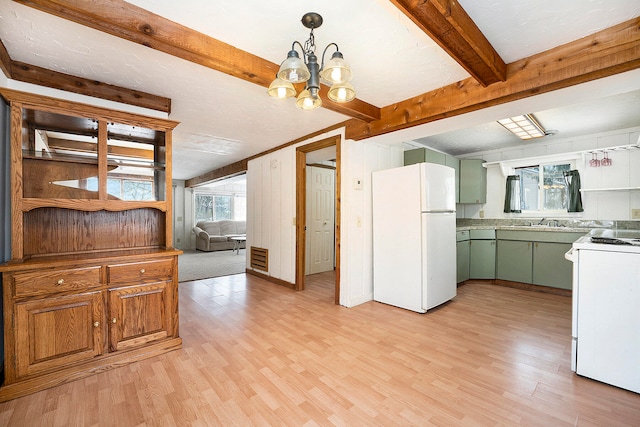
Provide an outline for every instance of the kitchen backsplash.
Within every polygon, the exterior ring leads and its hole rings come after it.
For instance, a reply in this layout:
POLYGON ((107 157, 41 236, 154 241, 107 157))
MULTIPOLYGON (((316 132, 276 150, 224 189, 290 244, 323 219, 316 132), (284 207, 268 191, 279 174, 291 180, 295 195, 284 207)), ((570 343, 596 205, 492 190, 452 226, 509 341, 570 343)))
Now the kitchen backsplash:
POLYGON ((542 221, 542 225, 547 225, 551 222, 554 226, 572 228, 603 228, 612 229, 631 230, 640 229, 640 221, 613 221, 593 220, 571 219, 557 219, 544 217, 544 219, 540 218, 514 219, 479 219, 457 218, 457 227, 470 227, 479 226, 490 227, 521 226, 525 226, 533 224, 537 224, 542 221))

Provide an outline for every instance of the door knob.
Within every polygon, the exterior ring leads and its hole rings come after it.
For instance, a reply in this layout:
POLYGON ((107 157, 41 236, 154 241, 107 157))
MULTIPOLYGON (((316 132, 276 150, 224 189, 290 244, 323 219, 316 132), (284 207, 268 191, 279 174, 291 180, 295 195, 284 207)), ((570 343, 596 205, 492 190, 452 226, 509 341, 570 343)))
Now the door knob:
POLYGON ((93 326, 97 328, 98 327, 100 326, 100 322, 96 321, 93 323, 93 326))

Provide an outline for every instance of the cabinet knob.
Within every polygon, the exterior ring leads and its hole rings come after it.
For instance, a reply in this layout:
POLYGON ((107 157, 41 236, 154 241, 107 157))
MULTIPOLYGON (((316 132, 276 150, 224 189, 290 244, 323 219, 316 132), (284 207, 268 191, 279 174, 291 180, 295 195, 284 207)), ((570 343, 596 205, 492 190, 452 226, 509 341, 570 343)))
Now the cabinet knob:
POLYGON ((57 283, 59 285, 65 284, 64 283, 64 278, 63 280, 62 278, 58 280, 57 283))
POLYGON ((100 322, 96 321, 92 324, 96 327, 96 328, 100 326, 100 322))
POLYGON ((117 320, 115 317, 111 319, 111 323, 115 324, 117 321, 117 320))
POLYGON ((145 269, 143 267, 141 270, 140 268, 140 273, 143 274, 145 273, 145 269))

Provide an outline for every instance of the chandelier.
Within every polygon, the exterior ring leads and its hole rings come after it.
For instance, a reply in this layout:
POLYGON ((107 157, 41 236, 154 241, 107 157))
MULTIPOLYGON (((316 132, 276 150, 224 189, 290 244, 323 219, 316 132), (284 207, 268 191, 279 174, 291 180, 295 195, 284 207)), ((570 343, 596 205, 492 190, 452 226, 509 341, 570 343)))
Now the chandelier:
POLYGON ((314 29, 320 27, 324 19, 317 13, 310 12, 303 16, 301 22, 305 27, 310 29, 309 39, 302 45, 299 41, 294 41, 286 59, 281 64, 275 79, 268 88, 268 93, 272 98, 283 99, 293 97, 296 93, 293 83, 306 83, 304 89, 297 97, 296 105, 303 110, 311 110, 321 106, 323 102, 319 96, 320 80, 330 86, 327 96, 331 100, 338 103, 349 102, 355 98, 355 89, 349 82, 352 76, 351 71, 344 59, 336 43, 331 43, 324 49, 320 65, 315 51, 314 29), (333 46, 336 50, 325 64, 325 55, 328 49, 333 46), (296 50, 297 44, 302 51, 303 58, 301 58, 296 50))

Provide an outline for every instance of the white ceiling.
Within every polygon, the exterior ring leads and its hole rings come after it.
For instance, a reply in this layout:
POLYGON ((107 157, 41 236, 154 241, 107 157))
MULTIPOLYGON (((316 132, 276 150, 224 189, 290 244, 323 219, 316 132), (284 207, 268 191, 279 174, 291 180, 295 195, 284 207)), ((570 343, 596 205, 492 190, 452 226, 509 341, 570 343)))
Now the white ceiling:
MULTIPOLYGON (((265 88, 39 11, 8 0, 0 0, 0 36, 12 59, 50 69, 171 98, 173 107, 170 118, 181 122, 174 132, 174 179, 187 179, 267 150, 348 119, 344 115, 324 109, 304 112, 296 108, 293 100, 277 101, 268 97, 265 88)), ((323 16, 324 24, 314 32, 319 52, 330 42, 336 42, 351 66, 358 98, 379 108, 467 78, 467 72, 448 56, 388 0, 260 1, 215 0, 132 0, 131 3, 275 63, 282 62, 294 39, 304 43, 309 34, 299 21, 304 13, 314 10, 323 16)), ((458 0, 507 64, 639 16, 639 0, 539 0, 535 1, 487 0, 458 0)), ((512 104, 511 108, 496 109, 494 114, 534 112, 545 128, 559 130, 558 138, 640 125, 640 84, 636 74, 631 74, 628 89, 620 88, 620 79, 608 89, 604 84, 590 96, 573 90, 573 96, 556 97, 557 104, 538 103, 532 98, 512 104), (600 100, 609 95, 619 95, 615 98, 600 100)), ((491 121, 501 117, 486 114, 471 120, 448 120, 385 137, 388 143, 410 138, 455 155, 521 143, 491 121)))

